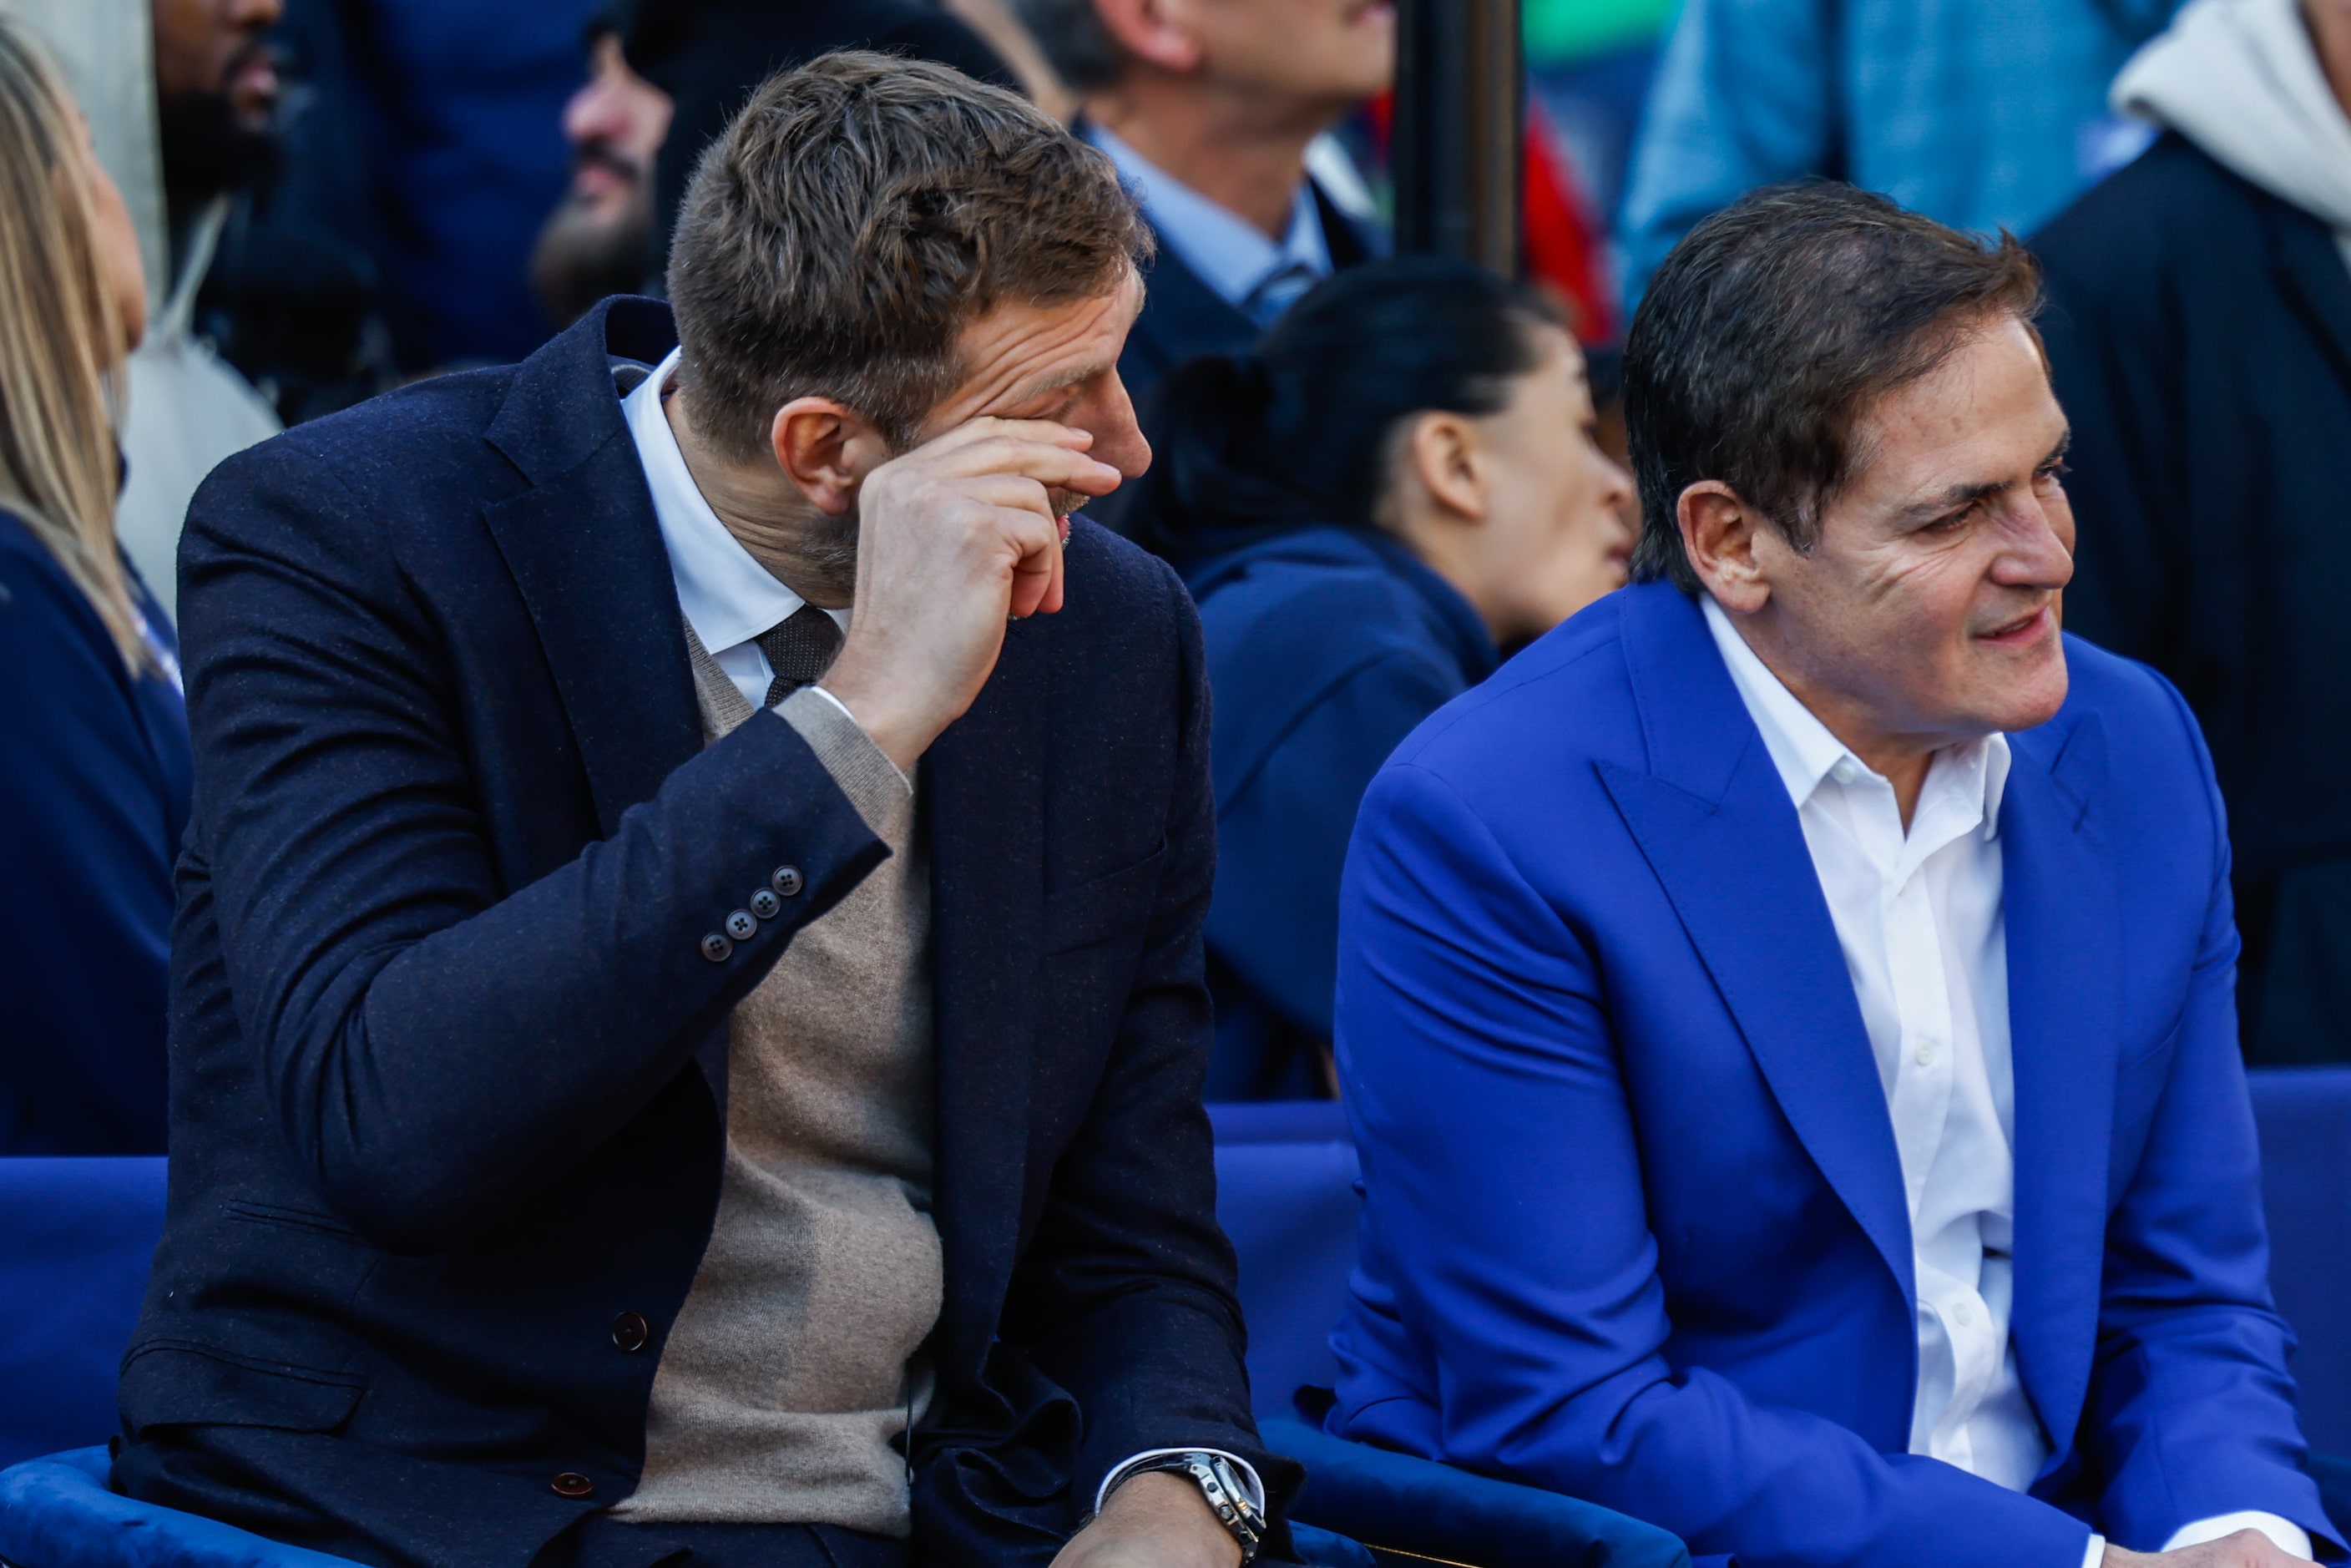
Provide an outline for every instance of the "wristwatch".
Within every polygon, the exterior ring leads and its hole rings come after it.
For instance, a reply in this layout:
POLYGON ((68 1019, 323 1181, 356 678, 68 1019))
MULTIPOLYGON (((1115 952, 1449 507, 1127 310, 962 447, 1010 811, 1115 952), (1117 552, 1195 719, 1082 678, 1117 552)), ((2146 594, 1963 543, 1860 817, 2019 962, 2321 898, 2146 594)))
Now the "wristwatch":
POLYGON ((1264 1511, 1251 1500, 1248 1487, 1230 1460, 1221 1454, 1202 1450, 1189 1450, 1156 1455, 1134 1463, 1117 1479, 1122 1482, 1140 1474, 1163 1471, 1184 1476, 1196 1485, 1220 1522, 1239 1544, 1245 1567, 1256 1559, 1270 1526, 1264 1511))

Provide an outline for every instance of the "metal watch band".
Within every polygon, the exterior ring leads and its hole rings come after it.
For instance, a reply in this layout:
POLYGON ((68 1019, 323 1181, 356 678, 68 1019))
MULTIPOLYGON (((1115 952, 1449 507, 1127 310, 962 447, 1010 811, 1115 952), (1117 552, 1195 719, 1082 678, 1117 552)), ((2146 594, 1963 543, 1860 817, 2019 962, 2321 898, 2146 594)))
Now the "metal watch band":
POLYGON ((1163 1471, 1183 1475, 1196 1483, 1216 1516, 1240 1546, 1244 1566, 1255 1562, 1269 1527, 1266 1513, 1249 1499, 1248 1488, 1231 1464, 1223 1456, 1205 1451, 1190 1451, 1158 1456, 1134 1465, 1122 1480, 1142 1474, 1163 1471))

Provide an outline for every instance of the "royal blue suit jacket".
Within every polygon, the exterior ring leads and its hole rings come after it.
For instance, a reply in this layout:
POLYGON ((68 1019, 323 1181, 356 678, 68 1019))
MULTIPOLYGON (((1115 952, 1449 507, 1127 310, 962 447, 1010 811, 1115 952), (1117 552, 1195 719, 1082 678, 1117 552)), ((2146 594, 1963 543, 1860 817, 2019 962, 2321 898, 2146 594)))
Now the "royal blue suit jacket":
POLYGON ((1368 1186, 1361 1264, 1342 1328, 1336 1431, 1605 1503, 1751 1567, 2078 1565, 2091 1529, 2147 1550, 2191 1520, 2262 1509, 2333 1537, 2302 1460, 2285 1326, 2271 1306, 2255 1137, 2235 1038, 2228 841, 2203 743, 2178 695, 2144 669, 2069 640, 2070 699, 2051 723, 2016 737, 2001 814, 2016 1141, 2014 1339, 2023 1384, 2054 1450, 2027 1495, 1907 1453, 1916 1372, 1911 1240, 1896 1146, 1875 1060, 1794 808, 1690 598, 1657 583, 1607 598, 1434 716, 1390 760, 1363 804, 1343 894, 1338 1051, 1368 1186))

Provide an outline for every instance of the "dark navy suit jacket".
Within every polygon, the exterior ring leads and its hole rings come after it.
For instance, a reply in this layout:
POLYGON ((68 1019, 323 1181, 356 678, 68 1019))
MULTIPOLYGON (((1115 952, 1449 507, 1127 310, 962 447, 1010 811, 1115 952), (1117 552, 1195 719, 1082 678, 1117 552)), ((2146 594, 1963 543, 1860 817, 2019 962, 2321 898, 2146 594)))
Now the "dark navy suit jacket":
POLYGON ((1318 527, 1282 532, 1186 567, 1185 577, 1200 608, 1215 712, 1211 748, 1221 852, 1207 930, 1218 1033, 1207 1091, 1209 1100, 1326 1095, 1320 1047, 1331 1039, 1340 877, 1357 804, 1385 758, 1424 718, 1495 668, 1497 653, 1479 615, 1459 593, 1400 544, 1367 528, 1318 527))
MULTIPOLYGON (((368 1563, 524 1563, 571 1521, 635 1486, 653 1369, 712 1227, 723 1153, 726 1018, 789 941, 886 852, 793 729, 763 716, 704 748, 674 586, 607 358, 655 361, 674 341, 664 307, 611 301, 521 366, 440 379, 299 428, 225 464, 195 498, 181 557, 197 788, 172 958, 172 1155, 167 1226, 120 1386, 122 1490, 368 1563), (714 963, 700 944, 785 864, 802 874, 782 914, 714 963)), ((1197 1101, 1210 1033, 1199 934, 1213 876, 1206 702, 1194 612, 1171 570, 1083 522, 1068 547, 1069 609, 1012 626, 986 689, 921 763, 932 884, 937 1087, 935 1216, 945 1249, 946 1305, 933 1342, 940 1392, 914 1444, 917 1545, 946 1563, 1047 1562, 1113 1462, 1171 1443, 1237 1450, 1285 1492, 1298 1471, 1259 1449, 1249 1413, 1230 1248, 1215 1222, 1209 1126, 1197 1101)), ((645 1563, 670 1549, 645 1529, 645 1563)))
MULTIPOLYGON (((153 670, 133 676, 89 601, 20 518, 0 509, 0 1155, 152 1155, 163 1153, 165 1132, 165 989, 172 904, 172 866, 188 817, 191 768, 185 707, 170 682, 153 670)), ((170 621, 126 561, 134 599, 163 648, 174 648, 170 621)))
POLYGON ((2024 1388, 2053 1449, 2028 1496, 1907 1452, 1916 1378, 1912 1246, 1903 1180, 1879 1073, 1796 812, 1692 600, 1659 583, 1604 599, 1426 724, 1385 767, 1363 805, 1343 891, 1337 1043, 1367 1188, 1362 1261, 1343 1327, 1337 1431, 1604 1503, 1755 1568, 2078 1568, 2093 1525, 2124 1546, 2154 1551, 2181 1524, 2237 1510, 2267 1510, 2337 1541, 2304 1472, 2285 1326, 2271 1305, 2257 1148, 2235 1031, 2228 841, 2208 758, 2184 703, 2150 672, 2069 639, 2070 698, 2050 724, 2016 736, 2001 812, 2015 1146, 2013 1339, 2024 1388))
MULTIPOLYGON (((1159 382, 1184 361, 1200 355, 1245 352, 1255 344, 1261 329, 1202 280, 1163 239, 1146 274, 1146 301, 1126 340, 1120 361, 1121 378, 1138 407, 1145 407, 1159 382)), ((1339 208, 1321 188, 1310 182, 1334 269, 1351 267, 1381 253, 1384 242, 1339 208)))
POLYGON ((2258 1063, 2351 1061, 2351 591, 2339 571, 2312 570, 2340 549, 2342 460, 2351 444, 2351 277, 2329 225, 2230 172, 2185 139, 2168 134, 2032 239, 2048 273, 2051 307, 2042 320, 2056 392, 2074 426, 2069 488, 2079 529, 2076 573, 2065 594, 2069 623, 2085 637, 2152 665, 2178 684, 2207 731, 2231 820, 2235 892, 2247 948, 2238 984, 2249 1060, 2258 1063))

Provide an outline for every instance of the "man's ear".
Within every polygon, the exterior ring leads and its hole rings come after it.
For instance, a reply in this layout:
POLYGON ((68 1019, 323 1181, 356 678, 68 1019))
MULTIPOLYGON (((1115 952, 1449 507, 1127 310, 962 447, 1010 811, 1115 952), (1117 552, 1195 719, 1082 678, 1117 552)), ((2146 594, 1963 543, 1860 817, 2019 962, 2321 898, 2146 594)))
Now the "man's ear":
POLYGON ((1757 552, 1759 530, 1768 526, 1753 507, 1720 481, 1704 480, 1684 488, 1677 501, 1677 516, 1684 549, 1698 578, 1726 610, 1743 614, 1760 611, 1770 599, 1771 587, 1757 552))
POLYGON ((1407 442, 1407 457, 1426 492, 1440 507, 1465 522, 1484 522, 1488 509, 1484 452, 1478 432, 1469 420, 1447 411, 1430 411, 1415 419, 1407 442))
POLYGON ((770 429, 771 449, 781 470, 810 504, 827 516, 844 516, 854 507, 858 488, 863 477, 893 455, 878 429, 864 416, 835 400, 806 396, 787 403, 776 413, 770 429))
POLYGON ((1190 0, 1092 0, 1099 20, 1118 48, 1164 70, 1185 75, 1197 69, 1202 62, 1203 51, 1192 21, 1190 0))

